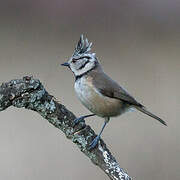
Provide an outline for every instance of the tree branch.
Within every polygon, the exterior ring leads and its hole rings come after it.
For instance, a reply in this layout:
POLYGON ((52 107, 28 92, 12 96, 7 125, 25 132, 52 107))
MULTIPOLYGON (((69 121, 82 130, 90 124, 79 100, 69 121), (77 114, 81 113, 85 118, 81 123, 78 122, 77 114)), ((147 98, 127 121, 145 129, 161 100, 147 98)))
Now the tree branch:
POLYGON ((68 139, 72 140, 86 156, 90 158, 93 163, 98 166, 108 175, 110 179, 115 180, 132 180, 124 170, 120 166, 107 148, 105 143, 101 139, 98 145, 93 150, 88 150, 88 146, 96 136, 96 135, 89 125, 87 125, 83 122, 81 122, 74 127, 73 120, 76 118, 74 114, 65 108, 65 106, 60 103, 52 96, 47 92, 39 80, 33 78, 28 76, 21 79, 12 80, 6 83, 3 83, 0 87, 0 111, 4 110, 10 106, 14 106, 18 108, 24 108, 32 110, 37 112, 46 119, 57 128, 63 131, 68 139))

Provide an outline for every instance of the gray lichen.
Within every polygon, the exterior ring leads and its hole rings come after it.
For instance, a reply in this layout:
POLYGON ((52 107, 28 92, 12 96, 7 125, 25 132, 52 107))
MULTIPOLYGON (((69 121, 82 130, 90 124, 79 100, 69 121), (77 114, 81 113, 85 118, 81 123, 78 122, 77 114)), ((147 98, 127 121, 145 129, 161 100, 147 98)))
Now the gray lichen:
POLYGON ((32 110, 37 112, 50 123, 60 130, 64 132, 65 136, 78 146, 78 147, 94 164, 98 166, 108 175, 110 179, 115 180, 129 180, 131 179, 128 175, 119 165, 115 159, 107 148, 102 139, 100 141, 97 147, 92 150, 88 149, 90 143, 96 135, 92 129, 83 122, 79 123, 75 127, 73 121, 76 118, 73 113, 66 109, 64 105, 58 103, 54 97, 48 94, 48 93, 40 82, 40 81, 31 77, 27 76, 22 79, 11 80, 11 81, 7 83, 3 83, 0 87, 0 112, 12 105, 18 108, 24 108, 32 110))

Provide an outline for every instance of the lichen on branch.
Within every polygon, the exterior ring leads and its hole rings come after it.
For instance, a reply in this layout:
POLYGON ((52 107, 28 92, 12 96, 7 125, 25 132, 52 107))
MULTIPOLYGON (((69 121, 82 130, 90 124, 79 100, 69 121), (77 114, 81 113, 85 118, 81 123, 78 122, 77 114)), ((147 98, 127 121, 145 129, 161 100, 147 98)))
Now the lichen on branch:
POLYGON ((4 110, 11 106, 19 108, 24 108, 35 111, 38 113, 50 123, 62 131, 63 131, 67 138, 77 145, 78 147, 93 163, 98 166, 108 175, 110 179, 115 180, 131 180, 127 173, 123 170, 115 159, 110 152, 103 140, 101 139, 98 144, 93 150, 89 150, 89 145, 96 136, 95 132, 91 128, 91 127, 82 122, 74 126, 73 120, 76 118, 75 115, 59 102, 51 95, 47 92, 39 80, 32 77, 27 76, 19 79, 12 80, 6 83, 2 83, 0 87, 0 111, 4 110))

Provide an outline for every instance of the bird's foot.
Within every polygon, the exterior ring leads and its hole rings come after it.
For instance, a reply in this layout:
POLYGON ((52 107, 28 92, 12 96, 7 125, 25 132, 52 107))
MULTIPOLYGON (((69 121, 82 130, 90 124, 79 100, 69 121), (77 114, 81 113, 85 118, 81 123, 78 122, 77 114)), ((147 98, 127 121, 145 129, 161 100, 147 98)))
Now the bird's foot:
POLYGON ((93 116, 95 116, 95 114, 91 114, 89 115, 82 116, 80 117, 75 119, 74 122, 74 126, 80 122, 85 122, 85 120, 83 119, 93 116))
POLYGON ((91 150, 95 148, 95 147, 98 143, 100 139, 100 138, 99 134, 97 137, 96 135, 96 139, 95 137, 92 142, 90 144, 88 148, 88 150, 91 150))
POLYGON ((81 117, 75 119, 74 122, 74 126, 79 123, 81 122, 85 122, 84 117, 85 116, 81 116, 81 117))

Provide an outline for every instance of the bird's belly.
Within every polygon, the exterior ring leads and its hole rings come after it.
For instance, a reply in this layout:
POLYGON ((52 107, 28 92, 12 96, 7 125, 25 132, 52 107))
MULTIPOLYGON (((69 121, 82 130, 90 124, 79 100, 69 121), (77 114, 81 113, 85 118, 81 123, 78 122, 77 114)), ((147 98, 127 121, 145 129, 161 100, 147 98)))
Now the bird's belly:
POLYGON ((89 85, 85 84, 81 85, 75 85, 75 89, 78 97, 84 106, 90 110, 92 112, 102 117, 108 117, 117 116, 123 113, 130 108, 129 107, 126 103, 124 103, 120 100, 114 98, 110 98, 101 94, 93 87, 89 85))

